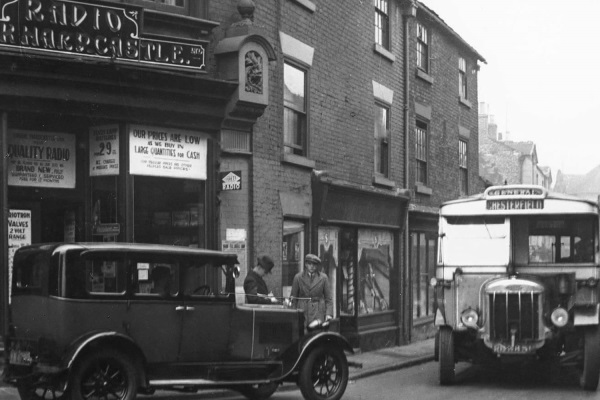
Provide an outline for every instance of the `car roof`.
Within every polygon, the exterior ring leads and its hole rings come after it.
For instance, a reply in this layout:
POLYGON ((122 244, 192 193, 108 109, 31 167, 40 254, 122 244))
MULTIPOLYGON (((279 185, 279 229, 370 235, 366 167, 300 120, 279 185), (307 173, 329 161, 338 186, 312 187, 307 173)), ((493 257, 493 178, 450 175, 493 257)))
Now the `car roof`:
POLYGON ((220 260, 224 263, 229 264, 237 264, 238 262, 236 254, 204 249, 176 246, 154 244, 138 243, 120 243, 114 242, 110 243, 100 242, 80 242, 78 243, 47 243, 35 244, 23 247, 18 250, 25 251, 42 251, 51 253, 60 252, 68 250, 81 250, 87 253, 105 252, 131 254, 140 253, 147 254, 164 255, 166 254, 178 256, 197 257, 206 257, 220 260))

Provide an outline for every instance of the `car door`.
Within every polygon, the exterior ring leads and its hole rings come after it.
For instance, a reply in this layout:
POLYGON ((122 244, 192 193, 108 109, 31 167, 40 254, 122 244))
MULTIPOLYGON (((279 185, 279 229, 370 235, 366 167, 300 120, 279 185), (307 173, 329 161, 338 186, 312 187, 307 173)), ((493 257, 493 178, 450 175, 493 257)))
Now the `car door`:
POLYGON ((171 259, 151 256, 136 255, 130 259, 130 268, 132 279, 128 324, 127 330, 129 334, 141 348, 152 372, 159 364, 166 367, 177 362, 183 319, 183 308, 181 304, 179 285, 179 261, 171 259))
POLYGON ((225 294, 219 293, 219 288, 215 286, 216 280, 214 274, 221 272, 218 267, 214 267, 212 263, 189 264, 183 267, 182 291, 184 303, 183 322, 181 336, 181 345, 179 351, 179 362, 202 363, 225 362, 230 359, 229 343, 230 339, 230 320, 233 308, 233 300, 225 294))

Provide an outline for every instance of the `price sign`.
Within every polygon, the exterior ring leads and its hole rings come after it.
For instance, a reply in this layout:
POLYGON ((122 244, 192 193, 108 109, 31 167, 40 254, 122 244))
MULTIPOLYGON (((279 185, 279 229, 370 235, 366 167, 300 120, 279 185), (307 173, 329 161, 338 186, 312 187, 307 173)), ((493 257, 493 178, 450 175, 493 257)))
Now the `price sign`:
POLYGON ((100 176, 119 175, 119 129, 118 125, 107 125, 95 127, 90 128, 89 143, 90 176, 100 176))

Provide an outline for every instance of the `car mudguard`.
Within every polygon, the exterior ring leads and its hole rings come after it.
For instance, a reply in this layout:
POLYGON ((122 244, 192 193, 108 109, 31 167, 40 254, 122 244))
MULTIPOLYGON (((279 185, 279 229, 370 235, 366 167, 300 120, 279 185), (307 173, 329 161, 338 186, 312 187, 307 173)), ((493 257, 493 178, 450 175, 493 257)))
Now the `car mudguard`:
POLYGON ((329 346, 335 346, 341 348, 342 350, 353 354, 354 351, 348 340, 338 333, 325 331, 305 336, 297 343, 297 346, 290 346, 287 351, 283 353, 281 359, 283 362, 283 373, 280 379, 288 378, 291 375, 296 371, 305 357, 309 354, 311 350, 322 344, 326 344, 329 346))
MULTIPOLYGON (((76 339, 65 352, 59 364, 59 370, 70 371, 78 358, 89 349, 95 346, 110 346, 120 348, 126 353, 134 356, 140 363, 137 367, 139 374, 139 385, 144 387, 147 386, 147 381, 144 368, 141 367, 145 364, 145 357, 135 342, 129 337, 118 332, 112 331, 102 331, 98 332, 90 332, 76 339)), ((67 390, 67 382, 65 382, 63 389, 67 390)))

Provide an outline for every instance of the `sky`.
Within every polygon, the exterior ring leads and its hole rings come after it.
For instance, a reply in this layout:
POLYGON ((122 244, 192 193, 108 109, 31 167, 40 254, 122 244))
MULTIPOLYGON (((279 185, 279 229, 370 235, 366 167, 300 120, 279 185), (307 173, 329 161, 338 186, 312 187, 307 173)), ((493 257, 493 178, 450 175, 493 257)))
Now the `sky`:
POLYGON ((481 63, 478 75, 478 100, 487 104, 489 114, 494 116, 499 132, 510 132, 510 140, 535 142, 539 164, 551 167, 554 180, 558 170, 568 174, 585 174, 600 164, 600 0, 419 0, 436 13, 486 60, 487 64, 481 63))

